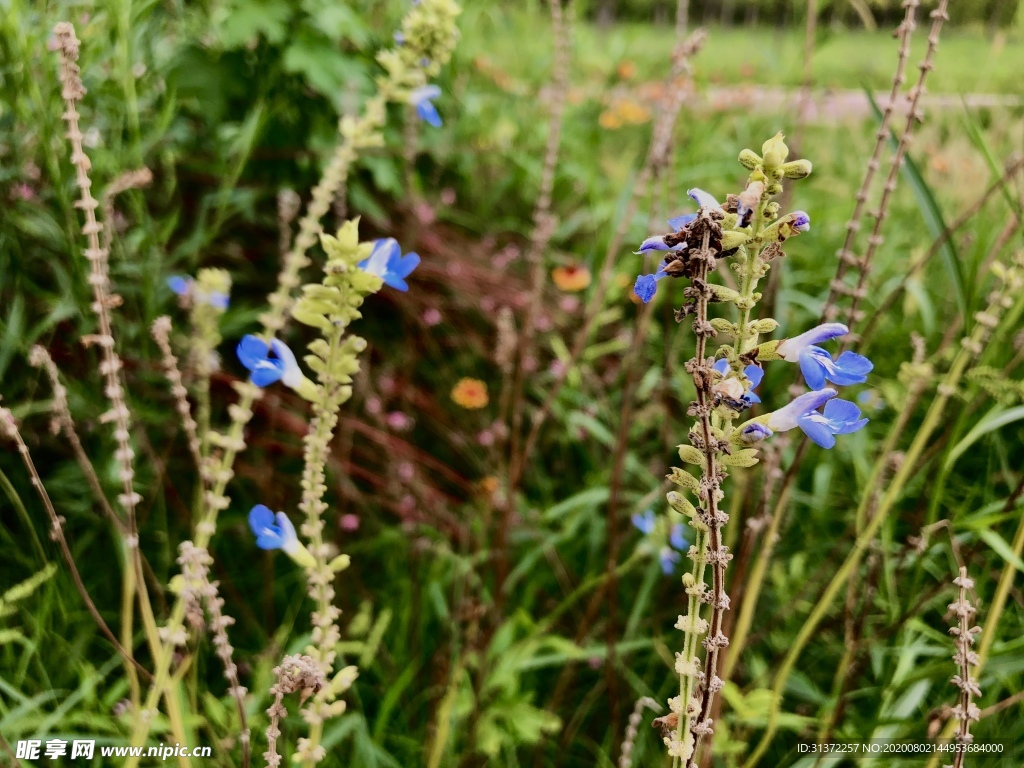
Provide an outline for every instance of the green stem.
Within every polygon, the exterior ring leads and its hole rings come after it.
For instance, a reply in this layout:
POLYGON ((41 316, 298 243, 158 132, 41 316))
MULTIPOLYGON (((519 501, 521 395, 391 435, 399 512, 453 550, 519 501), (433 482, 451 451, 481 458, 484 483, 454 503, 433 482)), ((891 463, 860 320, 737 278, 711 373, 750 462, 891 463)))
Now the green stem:
MULTIPOLYGON (((784 689, 798 657, 829 610, 837 594, 859 564, 861 558, 901 494, 906 483, 917 470, 917 462, 933 432, 938 426, 951 392, 959 382, 972 356, 968 349, 961 349, 939 390, 900 467, 870 521, 857 538, 853 549, 829 583, 825 591, 799 632, 776 675, 772 691, 774 695, 765 731, 755 750, 745 763, 743 768, 754 768, 767 749, 777 729, 784 689)), ((862 498, 861 507, 869 503, 870 494, 862 498)), ((971 340, 981 336, 977 329, 971 340)), ((858 509, 858 517, 864 514, 858 509)))

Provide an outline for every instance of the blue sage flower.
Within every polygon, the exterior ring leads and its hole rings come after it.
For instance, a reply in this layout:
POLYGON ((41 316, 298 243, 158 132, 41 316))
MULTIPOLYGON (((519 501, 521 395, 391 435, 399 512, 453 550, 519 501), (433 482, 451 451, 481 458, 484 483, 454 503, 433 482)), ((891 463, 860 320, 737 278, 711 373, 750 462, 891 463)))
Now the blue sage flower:
POLYGON ((681 555, 669 546, 665 545, 659 551, 659 560, 662 570, 665 575, 670 575, 675 571, 675 566, 681 559, 681 555))
POLYGON ((723 380, 714 385, 713 390, 726 399, 734 402, 744 407, 750 407, 761 402, 760 397, 752 391, 761 383, 764 373, 762 368, 756 365, 749 365, 744 368, 744 375, 750 382, 749 389, 744 389, 742 382, 737 378, 727 378, 731 367, 725 358, 719 360, 713 365, 713 369, 722 376, 723 380))
POLYGON ((294 526, 283 512, 274 513, 265 505, 257 504, 250 511, 248 518, 249 525, 256 538, 256 543, 259 548, 266 550, 280 549, 299 564, 309 566, 314 565, 315 562, 310 552, 299 542, 294 526))
POLYGON ((797 336, 783 341, 777 348, 777 353, 785 360, 798 363, 809 388, 818 390, 825 386, 826 380, 841 386, 846 386, 865 382, 868 374, 873 368, 872 362, 865 357, 850 351, 843 352, 834 362, 829 353, 815 344, 847 334, 850 330, 842 323, 825 323, 797 336))
POLYGON ((641 514, 640 513, 632 515, 631 520, 634 527, 645 535, 650 535, 654 530, 656 526, 656 518, 653 510, 648 509, 641 514))
MULTIPOLYGON (((678 252, 686 249, 686 243, 679 243, 673 246, 669 246, 665 241, 665 236, 653 236, 645 239, 641 244, 639 249, 633 253, 638 254, 653 250, 660 251, 669 251, 678 252)), ((670 220, 670 223, 675 220, 670 220)))
POLYGON ((420 119, 434 127, 440 127, 442 123, 441 117, 431 100, 441 96, 441 89, 434 85, 426 85, 412 90, 409 97, 410 102, 415 108, 420 119))
POLYGON ((278 381, 294 389, 300 386, 306 378, 302 372, 292 351, 281 341, 274 339, 269 344, 259 337, 246 334, 237 346, 236 353, 242 365, 250 371, 253 383, 260 387, 266 387, 278 381))
MULTIPOLYGON (((835 435, 851 433, 863 428, 869 421, 861 417, 860 409, 853 403, 842 400, 833 400, 837 394, 836 390, 827 388, 820 390, 806 393, 796 398, 788 405, 767 415, 764 420, 769 429, 778 432, 786 431, 798 427, 814 442, 827 450, 835 445, 835 435), (823 404, 825 408, 822 412, 817 411, 823 404)), ((746 437, 747 426, 741 432, 741 436, 746 437)))
POLYGON ((413 272, 420 262, 420 257, 414 252, 402 255, 400 246, 395 239, 389 238, 376 240, 370 256, 357 265, 366 272, 379 276, 388 285, 400 291, 408 291, 408 284, 404 281, 407 276, 413 272))
MULTIPOLYGON (((680 522, 671 526, 669 530, 669 541, 658 549, 658 557, 663 573, 669 575, 674 571, 676 563, 680 561, 681 557, 680 552, 689 549, 689 543, 684 536, 685 527, 680 522)), ((649 509, 642 513, 632 515, 632 523, 634 527, 646 536, 650 536, 657 531, 657 519, 653 510, 649 509)))
POLYGON ((193 278, 181 275, 174 275, 167 278, 166 283, 171 290, 178 296, 225 311, 229 305, 229 298, 227 294, 217 291, 207 293, 199 290, 193 278))
POLYGON ((641 275, 637 277, 634 286, 634 291, 639 298, 646 304, 652 299, 655 294, 657 287, 657 282, 665 278, 667 275, 663 264, 653 275, 641 275))
POLYGON ((670 530, 670 542, 673 547, 681 552, 689 549, 689 541, 684 537, 685 527, 682 523, 675 523, 670 530))

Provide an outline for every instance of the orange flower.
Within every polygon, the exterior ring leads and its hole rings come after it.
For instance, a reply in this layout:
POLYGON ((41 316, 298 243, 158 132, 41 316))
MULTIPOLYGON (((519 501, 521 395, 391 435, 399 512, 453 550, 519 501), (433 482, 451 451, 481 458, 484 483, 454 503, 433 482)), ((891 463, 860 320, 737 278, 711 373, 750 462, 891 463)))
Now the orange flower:
POLYGON ((636 66, 631 60, 623 60, 618 64, 617 71, 618 77, 623 80, 630 80, 636 75, 636 66))
POLYGON ((494 476, 487 476, 480 480, 480 487, 483 492, 487 494, 493 494, 498 490, 500 486, 498 478, 494 476))
POLYGON ((466 409, 479 409, 485 407, 489 401, 486 384, 481 380, 470 378, 461 378, 451 392, 451 398, 459 406, 466 409))
POLYGON ((558 267, 552 270, 552 278, 556 286, 561 290, 568 292, 575 292, 582 291, 591 284, 591 275, 589 269, 581 265, 571 264, 570 265, 558 267))
POLYGON ((607 130, 611 130, 619 128, 622 126, 622 121, 618 114, 613 109, 604 110, 599 117, 599 126, 607 130))
POLYGON ((621 102, 618 106, 618 113, 623 122, 630 124, 639 124, 647 122, 651 116, 650 110, 640 103, 629 100, 621 102))

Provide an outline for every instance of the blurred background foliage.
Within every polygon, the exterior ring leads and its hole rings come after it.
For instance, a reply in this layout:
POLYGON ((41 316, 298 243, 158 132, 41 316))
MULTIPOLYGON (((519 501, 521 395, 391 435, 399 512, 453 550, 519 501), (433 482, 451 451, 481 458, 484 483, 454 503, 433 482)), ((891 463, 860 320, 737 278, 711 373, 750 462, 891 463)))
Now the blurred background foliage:
MULTIPOLYGON (((368 308, 360 330, 371 342, 355 397, 345 412, 331 470, 336 542, 354 557, 339 589, 346 651, 363 669, 348 714, 327 731, 328 765, 611 765, 631 702, 645 694, 663 702, 676 685, 671 666, 683 593, 635 531, 627 535, 614 619, 593 599, 605 571, 609 482, 637 313, 629 288, 643 262, 629 252, 654 223, 685 208, 685 189, 735 192, 745 175, 735 154, 782 129, 816 172, 792 190, 791 207, 809 210, 814 228, 796 241, 770 290, 781 333, 806 329, 820 313, 877 125, 862 90, 887 90, 896 57, 889 31, 900 15, 897 1, 819 2, 805 117, 800 118, 806 2, 691 2, 690 22, 714 25, 687 81, 667 84, 676 3, 638 0, 580 2, 573 34, 571 84, 553 205, 558 223, 545 264, 598 270, 646 152, 653 118, 672 86, 688 89, 666 179, 641 197, 593 341, 557 399, 515 499, 509 538, 497 536, 504 470, 496 319, 504 306, 520 317, 526 302, 525 249, 541 168, 551 95, 552 39, 544 4, 470 0, 461 18, 462 42, 441 80, 443 129, 423 130, 396 109, 384 148, 362 158, 331 218, 360 214, 366 235, 392 235, 425 258, 406 296, 386 292, 368 308), (466 411, 449 394, 462 377, 483 379, 491 395, 488 407, 466 411), (608 702, 606 629, 613 621, 619 702, 608 702), (494 575, 499 559, 509 570, 500 589, 494 575)), ((143 548, 160 585, 175 572, 174 547, 188 532, 192 473, 147 328, 156 315, 177 311, 164 278, 205 265, 230 269, 235 285, 214 393, 222 415, 239 375, 233 343, 253 326, 280 260, 277 196, 285 188, 306 196, 335 140, 337 116, 356 112, 374 84, 376 50, 389 42, 404 5, 370 0, 0 0, 0 377, 4 399, 24 424, 91 595, 113 622, 119 606, 110 553, 118 551, 63 441, 47 434, 47 386, 24 361, 31 344, 47 345, 67 379, 73 413, 105 484, 117 484, 94 353, 77 342, 93 328, 50 32, 56 20, 72 20, 83 42, 84 120, 97 188, 145 163, 155 182, 115 200, 112 278, 124 302, 115 315, 138 429, 143 548)), ((896 196, 864 306, 872 331, 860 348, 877 363, 864 400, 873 424, 831 452, 813 451, 797 470, 789 517, 715 739, 720 765, 738 765, 768 717, 771 674, 852 540, 852 516, 873 460, 907 390, 912 331, 921 335, 937 369, 991 287, 985 271, 995 245, 1020 247, 1021 185, 1012 182, 962 225, 938 259, 911 273, 947 223, 969 210, 1022 146, 1019 74, 1024 64, 1019 8, 1009 0, 960 0, 940 46, 927 114, 896 196)), ((921 538, 922 526, 948 519, 977 583, 982 616, 1002 567, 1024 567, 1010 543, 1019 513, 1022 338, 1008 331, 985 353, 909 492, 868 559, 853 603, 826 620, 785 689, 783 730, 762 764, 798 765, 794 744, 836 717, 838 736, 924 738, 954 699, 946 611, 955 564, 945 528, 921 538), (838 702, 834 676, 851 615, 860 627, 855 663, 838 702)), ((126 694, 117 658, 98 633, 56 561, 39 505, 13 451, 0 455, 0 591, 43 573, 19 599, 0 604, 0 731, 8 741, 39 735, 91 734, 114 743, 125 737, 115 705, 126 694)), ((296 501, 305 408, 285 391, 271 390, 259 406, 214 551, 256 724, 277 659, 304 644, 303 585, 289 563, 255 551, 244 517, 253 502, 290 510, 296 501)), ((654 313, 639 359, 617 527, 626 530, 628 513, 661 506, 662 478, 683 435, 690 384, 677 362, 689 357, 691 337, 671 319, 682 285, 654 313)), ((529 401, 541 400, 575 339, 586 297, 547 280, 529 401)), ((1019 692, 1024 675, 1022 594, 1015 587, 982 685, 986 707, 1019 692)), ((213 654, 202 652, 196 673, 210 679, 199 719, 188 724, 198 743, 215 744, 215 765, 232 765, 232 717, 213 654)), ((730 493, 734 538, 755 511, 763 476, 735 472, 730 493)), ((979 736, 1024 744, 1020 703, 991 714, 975 729, 979 736)), ((760 394, 766 403, 785 399, 793 371, 770 366, 760 394)), ((634 764, 659 766, 662 747, 653 730, 642 727, 634 764)))

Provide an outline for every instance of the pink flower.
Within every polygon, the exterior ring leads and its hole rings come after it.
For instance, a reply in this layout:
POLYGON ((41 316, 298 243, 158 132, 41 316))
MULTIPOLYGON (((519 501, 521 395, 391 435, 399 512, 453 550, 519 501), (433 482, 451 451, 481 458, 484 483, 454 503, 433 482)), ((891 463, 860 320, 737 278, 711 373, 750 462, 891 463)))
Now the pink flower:
POLYGON ((392 429, 399 431, 404 431, 410 429, 413 425, 413 419, 401 411, 391 411, 385 418, 387 425, 392 429))
POLYGON ((341 516, 339 523, 342 530, 349 531, 354 531, 358 529, 361 521, 359 516, 354 514, 345 514, 341 516))
POLYGON ((12 191, 12 198, 27 201, 35 199, 36 195, 34 190, 28 183, 21 183, 15 185, 12 191))
POLYGON ((437 326, 442 320, 442 313, 436 308, 431 307, 424 311, 421 317, 423 323, 429 327, 437 326))

